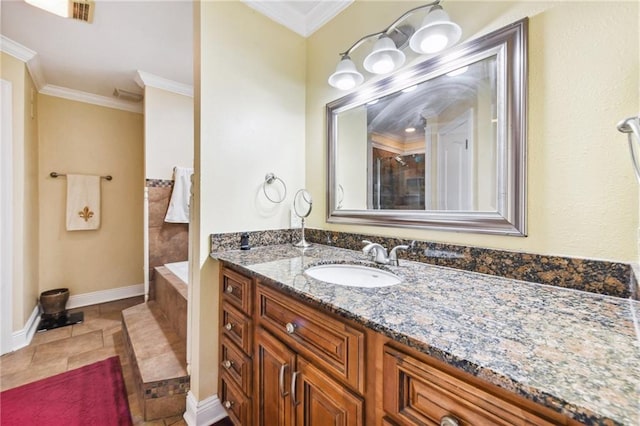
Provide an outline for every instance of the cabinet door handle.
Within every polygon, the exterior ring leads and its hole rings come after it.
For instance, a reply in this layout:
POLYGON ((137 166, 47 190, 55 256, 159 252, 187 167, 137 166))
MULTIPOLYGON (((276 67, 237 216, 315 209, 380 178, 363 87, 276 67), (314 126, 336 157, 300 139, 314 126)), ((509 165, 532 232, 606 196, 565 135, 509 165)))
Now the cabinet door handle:
POLYGON ((227 369, 230 369, 233 364, 233 362, 229 360, 225 360, 222 362, 222 366, 227 369))
POLYGON ((288 363, 287 365, 286 363, 281 365, 279 373, 279 385, 280 393, 282 397, 287 397, 288 393, 284 388, 284 373, 287 368, 288 368, 288 363))
POLYGON ((440 420, 440 426, 460 426, 458 419, 451 415, 444 415, 440 420))
POLYGON ((286 330, 288 334, 293 334, 295 331, 297 326, 293 323, 287 323, 285 327, 286 330))
POLYGON ((233 327, 233 325, 230 321, 229 323, 225 324, 224 328, 229 331, 231 331, 233 327))
POLYGON ((292 373, 291 386, 291 390, 292 402, 294 406, 296 406, 300 403, 296 399, 296 380, 299 373, 298 371, 292 373))
POLYGON ((229 409, 233 406, 234 402, 232 401, 226 400, 228 401, 224 401, 223 404, 224 408, 229 409))
POLYGON ((229 284, 225 289, 225 292, 229 294, 233 293, 233 286, 229 284))

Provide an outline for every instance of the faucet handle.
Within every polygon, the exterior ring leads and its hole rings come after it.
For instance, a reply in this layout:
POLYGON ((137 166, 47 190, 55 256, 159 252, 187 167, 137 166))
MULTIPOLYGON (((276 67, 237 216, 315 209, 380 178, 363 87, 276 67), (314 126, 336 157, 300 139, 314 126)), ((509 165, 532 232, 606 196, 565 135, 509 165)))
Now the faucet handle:
POLYGON ((412 247, 408 245, 398 245, 392 249, 389 255, 389 261, 395 266, 399 266, 399 260, 397 256, 397 251, 400 250, 408 250, 412 247))

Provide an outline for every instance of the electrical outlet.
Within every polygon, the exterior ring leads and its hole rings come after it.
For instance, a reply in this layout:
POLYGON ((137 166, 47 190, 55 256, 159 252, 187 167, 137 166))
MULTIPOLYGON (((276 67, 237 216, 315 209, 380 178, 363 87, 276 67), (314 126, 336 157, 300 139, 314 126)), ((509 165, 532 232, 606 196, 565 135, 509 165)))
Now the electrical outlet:
POLYGON ((302 227, 302 220, 300 217, 296 215, 293 209, 291 209, 290 212, 290 228, 293 229, 298 229, 302 227))

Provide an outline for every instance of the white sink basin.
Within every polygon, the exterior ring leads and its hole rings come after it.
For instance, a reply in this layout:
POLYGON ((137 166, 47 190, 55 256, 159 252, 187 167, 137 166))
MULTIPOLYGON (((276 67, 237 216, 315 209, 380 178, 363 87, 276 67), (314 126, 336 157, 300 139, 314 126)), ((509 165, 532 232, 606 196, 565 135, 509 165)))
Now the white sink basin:
POLYGON ((401 278, 392 273, 380 269, 360 265, 342 264, 328 264, 309 267, 304 273, 311 277, 329 283, 346 286, 371 288, 393 286, 402 282, 401 278))

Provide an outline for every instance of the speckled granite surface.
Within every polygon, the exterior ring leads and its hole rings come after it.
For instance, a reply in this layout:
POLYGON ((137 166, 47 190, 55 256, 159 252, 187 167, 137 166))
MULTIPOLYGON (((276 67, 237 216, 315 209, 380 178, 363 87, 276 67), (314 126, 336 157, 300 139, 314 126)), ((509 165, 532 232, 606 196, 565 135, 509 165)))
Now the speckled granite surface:
POLYGON ((309 265, 330 262, 363 262, 362 252, 317 245, 303 252, 288 244, 256 248, 249 251, 232 250, 212 253, 212 257, 234 265, 291 295, 358 322, 470 373, 565 414, 586 424, 609 424, 636 425, 640 423, 640 341, 633 318, 640 318, 640 303, 636 301, 520 281, 409 261, 401 262, 401 267, 386 267, 403 278, 403 283, 392 287, 368 289, 333 285, 309 278, 303 272, 309 265))

